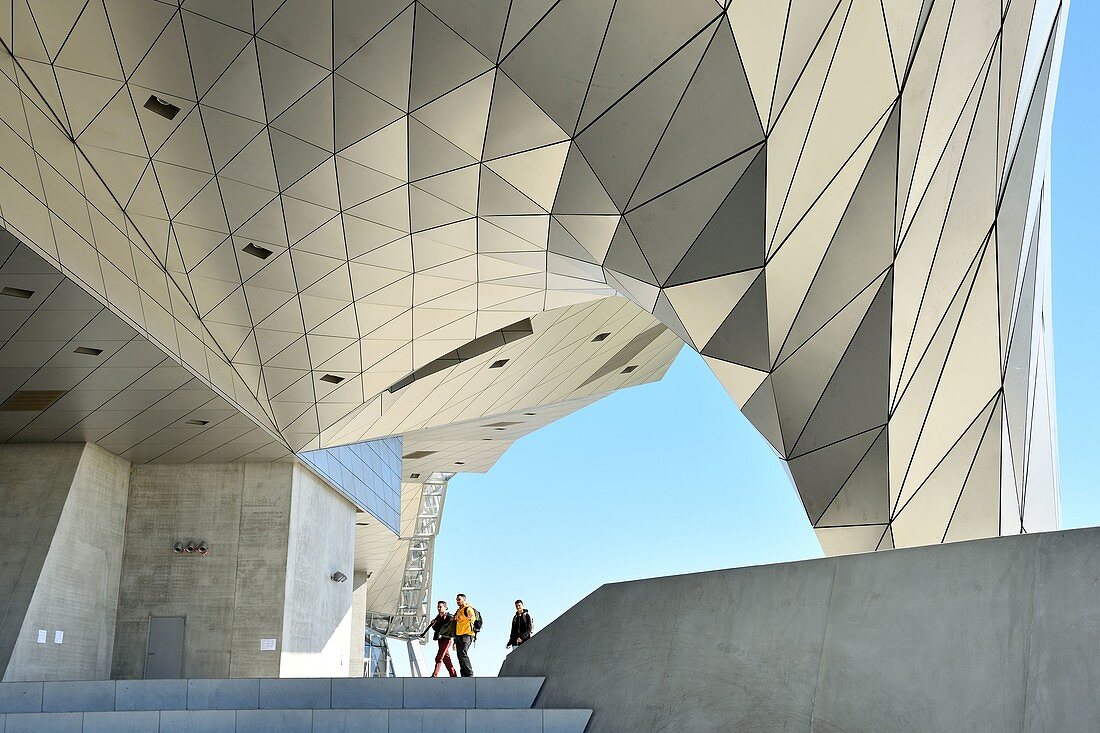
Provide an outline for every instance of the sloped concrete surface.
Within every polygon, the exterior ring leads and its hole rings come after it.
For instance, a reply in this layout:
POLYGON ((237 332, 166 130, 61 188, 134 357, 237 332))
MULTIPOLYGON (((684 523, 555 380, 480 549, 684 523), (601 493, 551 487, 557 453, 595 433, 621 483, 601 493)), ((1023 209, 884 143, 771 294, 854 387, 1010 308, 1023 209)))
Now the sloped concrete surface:
POLYGON ((667 731, 804 731, 826 733, 952 731, 1095 732, 1100 724, 1100 701, 1093 683, 1100 671, 1100 529, 1091 528, 611 584, 598 589, 506 658, 503 675, 547 677, 536 705, 551 708, 593 708, 589 733, 667 731))

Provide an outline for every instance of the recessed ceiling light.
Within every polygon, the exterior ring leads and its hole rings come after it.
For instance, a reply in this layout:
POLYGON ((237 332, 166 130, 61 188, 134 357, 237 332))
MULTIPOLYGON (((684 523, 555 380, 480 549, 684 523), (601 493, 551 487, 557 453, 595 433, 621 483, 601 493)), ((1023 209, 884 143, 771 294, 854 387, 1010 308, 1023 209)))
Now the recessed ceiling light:
POLYGON ((622 370, 621 373, 626 374, 633 372, 638 367, 635 365, 629 365, 622 370))
POLYGON ((33 296, 35 291, 12 287, 4 287, 0 290, 0 294, 11 297, 24 299, 28 299, 33 296))
POLYGON ((338 384, 345 380, 345 377, 340 376, 331 374, 326 374, 319 378, 322 381, 334 384, 338 384))
POLYGON ((426 457, 433 454, 438 451, 432 450, 418 450, 402 456, 403 460, 404 459, 414 460, 426 457))
POLYGON ((523 414, 526 416, 534 416, 537 414, 532 412, 531 412, 527 412, 523 414))
POLYGON ((180 110, 179 107, 164 99, 160 98, 155 95, 151 95, 145 103, 143 107, 169 120, 173 120, 180 110))
POLYGON ((96 356, 100 355, 103 351, 102 349, 90 347, 85 347, 81 346, 74 349, 74 353, 85 355, 96 356))
POLYGON ((498 427, 494 429, 497 431, 503 431, 506 429, 503 427, 498 427))
POLYGON ((267 248, 259 246, 253 243, 250 243, 241 249, 244 252, 260 259, 266 259, 272 255, 273 251, 267 248))
POLYGON ((503 367, 504 365, 508 363, 509 359, 504 359, 495 361, 490 365, 489 369, 494 369, 503 367))
POLYGON ((481 440, 486 441, 490 441, 494 439, 490 438, 484 438, 481 440))
POLYGON ((0 411, 44 411, 66 394, 67 390, 19 390, 10 395, 0 406, 0 411))
POLYGON ((410 476, 410 478, 414 479, 418 479, 420 477, 420 473, 411 473, 410 476))
POLYGON ((457 461, 456 460, 455 465, 464 465, 464 462, 462 461, 457 461))
POLYGON ((594 342, 600 342, 605 340, 611 335, 608 331, 604 333, 601 333, 596 335, 592 340, 594 342))
POLYGON ((356 526, 369 526, 369 523, 367 522, 356 522, 356 526))
POLYGON ((185 420, 185 424, 189 425, 202 426, 209 424, 210 421, 206 420, 196 419, 185 420))

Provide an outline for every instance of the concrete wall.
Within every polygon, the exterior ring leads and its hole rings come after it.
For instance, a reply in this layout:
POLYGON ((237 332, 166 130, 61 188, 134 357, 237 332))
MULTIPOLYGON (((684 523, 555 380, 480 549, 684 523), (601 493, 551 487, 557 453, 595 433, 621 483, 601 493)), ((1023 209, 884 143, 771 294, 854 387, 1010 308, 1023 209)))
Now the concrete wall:
POLYGON ((5 539, 0 545, 0 671, 5 670, 22 628, 23 623, 64 507, 82 451, 82 444, 53 446, 22 446, 0 445, 0 535, 5 539))
POLYGON ((287 463, 147 465, 133 467, 112 677, 123 679, 143 678, 149 617, 185 616, 183 676, 209 678, 303 676, 348 676, 353 583, 335 583, 329 578, 336 569, 352 576, 354 539, 354 507, 302 465, 287 463), (208 557, 173 553, 174 542, 206 541, 212 550, 208 557), (276 650, 261 650, 261 639, 276 639, 276 650))
POLYGON ((30 680, 89 680, 109 678, 114 640, 130 467, 129 462, 95 445, 87 444, 83 448, 68 495, 5 676, 5 681, 30 680), (37 632, 43 629, 48 633, 47 644, 37 643, 37 632))
POLYGON ((4 681, 125 678, 143 678, 150 616, 183 616, 186 621, 182 675, 203 678, 349 675, 356 641, 362 642, 362 611, 356 624, 352 615, 355 508, 301 463, 135 465, 92 444, 0 445, 0 676, 4 681), (173 545, 192 541, 209 543, 210 556, 176 554, 173 545), (275 650, 261 650, 261 639, 276 639, 275 650), (350 578, 339 584, 329 578, 337 570, 350 578), (47 632, 46 644, 37 643, 39 629, 47 632))
MULTIPOLYGON (((352 628, 355 507, 301 464, 295 464, 289 539, 286 558, 286 584, 280 677, 348 677, 350 667, 349 650, 352 628), (334 582, 330 577, 339 570, 348 578, 343 582, 334 582)), ((362 620, 357 628, 361 636, 363 625, 362 620)))
POLYGON ((0 665, 3 681, 82 679, 105 679, 109 676, 115 625, 130 463, 92 444, 0 445, 0 599, 0 665), (37 643, 39 629, 47 631, 46 644, 37 643))
POLYGON ((539 707, 594 707, 589 733, 605 731, 991 731, 1096 731, 1100 710, 1095 684, 1100 668, 1100 529, 1084 529, 604 585, 507 657, 501 675, 546 675, 539 707))
POLYGON ((290 516, 292 467, 291 463, 237 464, 142 465, 133 467, 127 522, 116 641, 112 677, 143 678, 149 616, 186 616, 183 675, 193 677, 278 677, 279 653, 259 651, 260 638, 281 638, 285 566, 290 516), (174 542, 207 541, 212 551, 208 557, 174 554, 174 542))

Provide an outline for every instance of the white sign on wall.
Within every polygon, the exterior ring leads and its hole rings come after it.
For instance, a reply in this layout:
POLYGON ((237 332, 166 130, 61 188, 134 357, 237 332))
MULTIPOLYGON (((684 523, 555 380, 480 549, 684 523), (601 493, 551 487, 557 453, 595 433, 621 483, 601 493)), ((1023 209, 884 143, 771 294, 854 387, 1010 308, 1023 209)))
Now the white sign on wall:
POLYGON ((47 640, 47 630, 43 629, 39 629, 37 633, 37 643, 41 644, 45 644, 47 640))
POLYGON ((276 638, 262 638, 260 641, 260 651, 276 651, 276 638))
POLYGON ((63 630, 55 630, 54 635, 54 644, 62 644, 63 642, 64 634, 63 630))

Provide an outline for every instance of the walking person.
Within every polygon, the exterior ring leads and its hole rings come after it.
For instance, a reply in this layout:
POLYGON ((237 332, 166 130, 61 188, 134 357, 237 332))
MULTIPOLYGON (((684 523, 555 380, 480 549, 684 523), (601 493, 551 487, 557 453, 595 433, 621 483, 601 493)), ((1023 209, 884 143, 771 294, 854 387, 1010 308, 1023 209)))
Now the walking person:
POLYGON ((481 616, 467 601, 466 594, 458 594, 456 597, 457 609, 454 615, 455 619, 455 641, 461 676, 466 677, 472 677, 474 673, 469 656, 469 648, 476 639, 476 634, 481 630, 481 616))
POLYGON ((442 665, 446 667, 450 677, 457 677, 456 671, 450 655, 450 648, 454 640, 455 630, 455 620, 453 615, 449 613, 447 603, 441 600, 437 602, 437 616, 433 618, 428 627, 421 633, 421 637, 425 637, 429 630, 433 630, 433 640, 437 641, 438 647, 435 659, 435 666, 431 677, 438 677, 442 665))
POLYGON ((516 599, 515 604, 516 612, 512 619, 509 639, 506 648, 517 647, 521 645, 529 639, 534 631, 534 623, 532 618, 521 599, 516 599))

